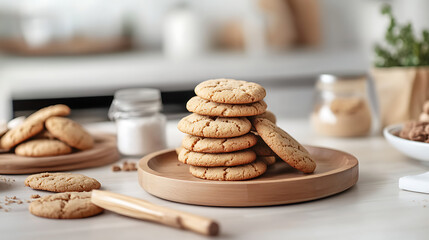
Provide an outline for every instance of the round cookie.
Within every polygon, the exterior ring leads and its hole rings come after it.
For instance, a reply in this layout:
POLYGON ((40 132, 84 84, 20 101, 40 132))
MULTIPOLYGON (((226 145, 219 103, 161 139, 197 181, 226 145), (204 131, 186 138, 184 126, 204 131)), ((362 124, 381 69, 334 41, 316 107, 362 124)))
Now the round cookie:
POLYGON ((43 130, 32 138, 33 139, 56 139, 54 135, 53 135, 47 130, 45 129, 43 130))
POLYGON ((305 173, 311 173, 316 169, 316 164, 311 157, 311 156, 305 148, 292 137, 287 133, 270 121, 270 120, 262 118, 255 118, 252 122, 258 133, 264 141, 278 156, 292 167, 301 171, 305 173))
POLYGON ((79 124, 70 119, 65 118, 61 117, 52 117, 47 119, 45 125, 48 131, 57 138, 62 141, 66 143, 70 146, 82 150, 84 150, 92 148, 94 144, 94 141, 91 135, 79 124))
POLYGON ((102 185, 95 179, 91 178, 84 175, 71 173, 41 173, 28 176, 25 181, 25 185, 37 190, 43 190, 53 192, 77 192, 90 191, 94 189, 99 189, 102 185))
POLYGON ((17 146, 15 150, 15 154, 23 156, 33 157, 54 156, 68 154, 72 152, 72 150, 69 146, 62 142, 57 140, 47 139, 34 139, 36 140, 31 140, 21 144, 17 146))
POLYGON ((44 126, 43 122, 31 120, 26 120, 21 124, 14 128, 10 130, 4 135, 3 136, 0 141, 0 146, 5 149, 9 149, 26 140, 36 135, 43 130, 44 126))
POLYGON ((231 138, 205 138, 191 135, 187 135, 183 138, 182 142, 182 146, 187 149, 194 152, 213 153, 221 153, 232 152, 241 150, 249 148, 253 146, 257 143, 257 138, 253 133, 249 133, 242 136, 231 138))
POLYGON ((91 202, 91 192, 66 192, 64 193, 59 193, 51 195, 47 195, 37 199, 32 202, 29 206, 29 211, 34 215, 41 217, 55 219, 75 219, 88 217, 96 215, 104 211, 103 209, 97 206, 91 202))
POLYGON ((218 103, 214 102, 195 96, 188 101, 186 107, 188 111, 196 113, 202 115, 212 116, 227 117, 244 117, 258 115, 264 113, 268 105, 262 100, 258 102, 246 104, 230 104, 218 103))
POLYGON ((234 137, 241 136, 249 132, 251 128, 251 124, 249 120, 245 117, 237 118, 213 117, 206 116, 200 115, 194 113, 180 120, 178 124, 178 129, 183 132, 191 135, 210 138, 229 138, 234 137))
POLYGON ((265 112, 259 115, 255 116, 256 117, 265 118, 269 120, 275 124, 276 124, 277 120, 276 116, 270 111, 265 111, 265 112))
POLYGON ((258 156, 274 156, 276 155, 270 147, 264 142, 260 136, 258 136, 256 145, 252 147, 252 149, 256 154, 258 156))
POLYGON ((201 83, 196 86, 195 91, 196 95, 204 99, 219 103, 236 104, 244 104, 257 102, 262 100, 266 95, 266 91, 261 85, 251 82, 244 81, 240 80, 228 79, 211 79, 213 80, 208 80, 201 83))
POLYGON ((49 118, 55 116, 65 116, 69 115, 71 110, 68 106, 61 104, 56 104, 58 105, 54 105, 43 108, 30 115, 26 120, 32 120, 44 122, 49 118))
POLYGON ((273 165, 276 161, 276 156, 258 156, 258 159, 263 161, 267 166, 269 166, 273 165))
POLYGON ((248 149, 230 153, 217 153, 219 154, 193 152, 183 148, 180 152, 177 159, 183 163, 195 166, 213 167, 224 166, 234 166, 241 165, 253 162, 256 158, 256 154, 251 150, 248 149))
POLYGON ((234 181, 245 180, 255 178, 261 175, 266 172, 267 167, 265 163, 260 160, 247 164, 233 167, 205 167, 191 166, 189 170, 192 175, 196 177, 208 180, 229 181, 234 181))

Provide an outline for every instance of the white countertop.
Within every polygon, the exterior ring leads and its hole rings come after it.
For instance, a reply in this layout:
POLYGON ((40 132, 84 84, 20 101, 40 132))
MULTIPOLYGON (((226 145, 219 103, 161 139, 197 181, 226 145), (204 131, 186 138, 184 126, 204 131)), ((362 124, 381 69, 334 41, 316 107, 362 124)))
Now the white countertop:
MULTIPOLYGON (((394 149, 380 136, 351 139, 336 139, 317 136, 310 130, 308 120, 282 120, 277 124, 302 143, 333 148, 351 153, 359 159, 360 176, 357 185, 342 193, 323 199, 297 204, 266 207, 238 208, 207 207, 182 204, 159 199, 146 193, 137 183, 137 172, 112 172, 109 166, 97 168, 75 171, 95 178, 102 183, 102 189, 147 200, 156 204, 216 219, 221 224, 221 235, 215 239, 390 239, 427 239, 429 235, 429 195, 398 190, 398 180, 401 176, 429 171, 429 166, 404 156, 394 149)), ((85 219, 73 220, 53 220, 36 217, 30 214, 27 203, 20 205, 12 204, 9 212, 0 211, 0 239, 145 239, 208 239, 200 235, 118 215, 107 211, 101 215, 85 219)), ((44 195, 48 192, 36 191, 24 186, 23 182, 27 175, 11 175, 5 176, 16 180, 10 185, 0 184, 0 202, 6 197, 16 196, 23 200, 28 200, 33 193, 44 195)), ((179 144, 183 135, 175 128, 176 122, 170 121, 167 130, 169 145, 173 147, 179 144)), ((107 130, 114 133, 114 128, 111 122, 87 126, 93 130, 107 130)))

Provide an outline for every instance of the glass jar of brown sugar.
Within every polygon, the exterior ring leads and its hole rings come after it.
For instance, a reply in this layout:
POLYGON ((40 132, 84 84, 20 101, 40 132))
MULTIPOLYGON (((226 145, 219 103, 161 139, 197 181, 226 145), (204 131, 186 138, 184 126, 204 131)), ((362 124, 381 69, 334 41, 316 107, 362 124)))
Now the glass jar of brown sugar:
POLYGON ((327 136, 340 137, 354 137, 367 135, 371 129, 371 111, 369 105, 367 91, 367 79, 365 76, 353 77, 339 77, 327 74, 319 75, 316 85, 316 93, 314 107, 311 117, 312 126, 317 133, 327 136))

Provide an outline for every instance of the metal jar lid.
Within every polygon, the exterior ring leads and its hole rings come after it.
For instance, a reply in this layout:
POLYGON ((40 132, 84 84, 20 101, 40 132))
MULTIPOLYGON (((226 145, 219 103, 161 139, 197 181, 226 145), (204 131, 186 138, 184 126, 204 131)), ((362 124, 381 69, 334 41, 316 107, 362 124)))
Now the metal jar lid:
POLYGON ((124 89, 116 91, 114 95, 114 99, 110 107, 108 115, 110 119, 114 119, 123 118, 143 116, 149 114, 161 111, 162 109, 161 93, 158 89, 144 88, 133 88, 131 89, 124 89))
POLYGON ((321 74, 318 78, 316 85, 316 88, 323 91, 345 92, 356 91, 365 91, 366 87, 367 79, 366 75, 347 76, 337 76, 330 74, 321 74))

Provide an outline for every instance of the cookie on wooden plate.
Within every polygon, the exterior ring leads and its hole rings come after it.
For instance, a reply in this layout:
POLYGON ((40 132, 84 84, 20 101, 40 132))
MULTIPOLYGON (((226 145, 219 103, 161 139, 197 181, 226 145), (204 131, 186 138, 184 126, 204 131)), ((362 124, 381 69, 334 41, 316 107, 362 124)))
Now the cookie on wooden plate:
POLYGON ((267 119, 261 118, 252 118, 252 123, 258 133, 264 141, 278 156, 292 167, 305 173, 313 173, 316 167, 316 164, 307 150, 291 136, 283 130, 267 119))
POLYGON ((265 118, 276 124, 277 120, 277 119, 273 112, 266 110, 268 111, 266 111, 263 113, 259 115, 253 117, 255 117, 265 118))
POLYGON ((268 166, 270 166, 276 163, 276 158, 278 157, 274 156, 258 156, 257 160, 258 159, 262 161, 268 166))
POLYGON ((47 119, 45 125, 48 131, 57 138, 72 147, 76 148, 80 150, 84 150, 92 148, 94 144, 94 140, 92 136, 79 124, 71 119, 60 117, 52 117, 47 119))
POLYGON ((54 135, 47 130, 45 129, 43 130, 39 133, 33 137, 31 138, 34 139, 56 139, 54 135))
POLYGON ((94 189, 98 189, 102 186, 96 179, 85 176, 86 175, 71 173, 41 173, 28 176, 25 181, 25 185, 37 190, 43 190, 53 192, 77 192, 90 191, 94 189))
POLYGON ((177 159, 183 163, 195 166, 213 167, 222 166, 235 166, 245 164, 252 162, 256 159, 256 155, 253 151, 248 149, 235 152, 227 153, 216 153, 218 154, 210 153, 203 153, 193 152, 183 148, 180 152, 177 159))
POLYGON ((54 105, 43 108, 30 115, 26 120, 31 121, 33 120, 37 121, 44 122, 49 118, 55 116, 66 116, 70 114, 71 110, 68 106, 61 104, 56 104, 58 105, 54 105))
POLYGON ((262 100, 254 103, 244 104, 230 104, 218 103, 211 101, 195 96, 188 101, 186 105, 187 110, 201 115, 213 116, 226 117, 243 117, 259 115, 264 113, 268 105, 262 100))
POLYGON ((205 81, 201 83, 196 86, 195 91, 196 95, 204 99, 219 103, 236 104, 245 104, 257 102, 262 100, 266 95, 266 91, 261 85, 251 82, 244 81, 240 80, 230 79, 223 79, 214 79, 205 81))
POLYGON ((10 149, 22 142, 36 135, 44 129, 44 123, 39 121, 29 120, 31 121, 25 121, 21 124, 5 133, 1 139, 0 142, 0 146, 4 149, 10 149))
POLYGON ((191 166, 189 170, 192 175, 199 178, 208 180, 229 181, 233 181, 246 180, 258 177, 259 176, 266 172, 267 168, 266 164, 260 160, 247 164, 238 166, 230 167, 205 167, 191 166))
POLYGON ((257 143, 257 138, 253 133, 248 133, 242 136, 231 138, 207 138, 190 135, 185 136, 182 141, 182 146, 187 149, 194 152, 213 153, 221 153, 232 152, 241 150, 249 148, 253 146, 257 143))
POLYGON ((91 192, 66 192, 64 193, 60 193, 49 195, 44 196, 33 201, 29 206, 29 211, 34 215, 41 217, 55 219, 75 219, 88 217, 96 215, 104 211, 103 209, 97 206, 91 202, 91 192))
POLYGON ((72 152, 72 150, 69 146, 62 142, 58 140, 48 139, 34 139, 36 140, 31 140, 23 143, 17 146, 14 153, 21 156, 34 157, 54 156, 68 154, 72 152))
POLYGON ((7 132, 0 140, 0 146, 5 149, 9 149, 30 138, 36 135, 41 132, 44 128, 44 123, 47 118, 54 116, 64 116, 70 114, 70 108, 65 105, 59 104, 40 109, 32 114, 21 124, 7 132))
POLYGON ((274 156, 276 155, 274 151, 264 142, 260 136, 257 136, 257 142, 252 148, 252 149, 256 154, 258 156, 274 156))
POLYGON ((236 118, 214 117, 205 116, 194 113, 181 119, 178 124, 178 129, 183 132, 191 135, 210 138, 229 138, 234 137, 241 136, 248 133, 251 128, 251 124, 249 120, 244 117, 236 118))

